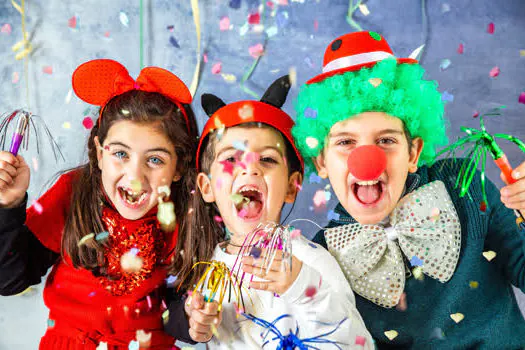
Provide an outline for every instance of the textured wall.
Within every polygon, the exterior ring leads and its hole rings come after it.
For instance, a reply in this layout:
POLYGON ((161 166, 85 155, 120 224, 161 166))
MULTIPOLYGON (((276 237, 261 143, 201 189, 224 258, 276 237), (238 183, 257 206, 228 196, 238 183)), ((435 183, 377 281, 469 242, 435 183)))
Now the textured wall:
MULTIPOLYGON (((450 122, 450 140, 456 139, 461 125, 476 127, 479 120, 472 118, 473 111, 501 104, 508 106, 503 117, 487 121, 488 128, 494 132, 511 133, 525 140, 525 105, 518 103, 518 97, 525 88, 525 52, 520 57, 520 50, 525 50, 525 3, 521 0, 490 1, 486 0, 432 0, 422 9, 423 0, 368 0, 367 4, 370 14, 366 16, 358 10, 353 18, 365 29, 377 31, 385 35, 397 56, 406 56, 428 39, 422 62, 430 79, 436 79, 447 100, 446 114, 450 122), (499 67, 501 75, 491 78, 488 73, 495 67, 499 67), (486 33, 490 22, 495 24, 494 34, 486 33), (464 48, 463 55, 457 52, 460 43, 464 48)), ((85 115, 94 111, 73 95, 69 100, 71 72, 81 63, 92 58, 112 58, 123 62, 135 77, 139 70, 139 1, 101 0, 69 1, 61 0, 27 1, 27 27, 35 50, 29 61, 29 101, 26 96, 23 62, 15 60, 10 47, 22 38, 20 15, 8 0, 0 1, 0 75, 2 79, 0 90, 0 111, 10 111, 21 106, 41 116, 52 130, 66 158, 65 162, 55 163, 49 147, 43 144, 39 155, 32 151, 23 153, 33 166, 30 198, 37 198, 57 170, 74 166, 85 159, 85 140, 88 132, 81 123, 85 115), (70 28, 67 21, 77 15, 76 28, 70 28)), ((208 60, 204 65, 194 107, 201 126, 206 118, 198 103, 203 92, 214 92, 227 102, 250 97, 238 84, 253 62, 249 48, 268 39, 265 53, 246 86, 260 95, 274 79, 295 67, 298 85, 320 72, 323 53, 328 43, 337 36, 353 30, 345 19, 349 2, 345 0, 200 0, 202 44, 208 60), (266 4, 263 19, 265 33, 257 33, 253 26, 246 26, 248 14, 256 12, 260 3, 272 3, 274 11, 266 4), (212 65, 222 62, 222 72, 236 77, 237 83, 228 82, 219 74, 212 74, 212 65), (226 17, 230 22, 230 30, 220 31, 220 21, 226 17)), ((144 0, 144 60, 147 65, 158 65, 177 73, 189 86, 196 64, 196 34, 189 0, 144 0)), ((45 328, 47 311, 43 305, 39 287, 25 296, 0 298, 0 349, 35 349, 45 328)), ((323 182, 310 184, 307 180, 290 218, 308 218, 323 226, 328 220, 329 210, 335 206, 334 196, 328 203, 328 210, 313 210, 313 194, 327 184, 323 182)), ((504 142, 503 147, 513 165, 519 164, 525 157, 512 145, 504 142)), ((298 90, 295 86, 284 108, 293 115, 293 102, 298 90)), ((501 186, 497 169, 489 163, 488 176, 501 186)), ((310 237, 317 230, 312 224, 296 223, 310 237)), ((518 291, 523 310, 525 306, 524 295, 518 291)))

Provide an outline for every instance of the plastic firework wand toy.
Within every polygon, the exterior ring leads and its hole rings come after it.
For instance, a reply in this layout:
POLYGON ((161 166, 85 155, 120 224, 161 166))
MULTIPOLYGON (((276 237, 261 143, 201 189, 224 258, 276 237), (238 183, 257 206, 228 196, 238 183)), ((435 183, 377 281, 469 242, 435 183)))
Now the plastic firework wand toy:
POLYGON ((289 350, 298 349, 302 350, 317 349, 316 344, 330 344, 334 346, 334 348, 341 349, 343 348, 339 345, 346 345, 326 338, 338 330, 342 323, 346 321, 346 317, 335 325, 334 329, 330 331, 315 337, 305 338, 303 339, 299 338, 299 328, 297 325, 295 332, 290 331, 289 335, 283 335, 276 325, 281 319, 292 317, 290 314, 281 315, 272 322, 267 321, 256 317, 250 314, 243 314, 247 319, 266 329, 266 331, 260 332, 264 342, 263 347, 277 339, 279 344, 276 344, 276 350, 289 350), (272 335, 275 337, 268 339, 272 335))
MULTIPOLYGON (((487 113, 480 115, 480 130, 461 126, 461 131, 465 132, 467 135, 441 151, 436 156, 436 158, 441 155, 447 153, 455 158, 457 150, 462 150, 465 158, 459 172, 455 187, 460 189, 460 197, 463 197, 468 191, 471 184, 480 161, 481 161, 481 179, 483 200, 480 206, 480 210, 485 211, 488 204, 485 188, 485 179, 486 161, 487 153, 489 153, 509 184, 517 182, 511 175, 513 170, 506 156, 503 151, 497 143, 495 139, 502 139, 507 140, 517 145, 522 152, 525 153, 525 143, 512 135, 504 134, 489 134, 486 130, 483 118, 487 116, 497 116, 501 115, 500 110, 506 107, 504 105, 491 110, 487 113)), ((513 210, 517 217, 516 223, 520 228, 525 230, 525 220, 519 211, 513 210)))
POLYGON ((55 141, 49 129, 39 117, 29 112, 22 110, 15 110, 14 112, 3 115, 0 122, 0 148, 4 150, 9 130, 11 125, 16 124, 11 140, 11 144, 9 148, 9 152, 16 156, 22 145, 27 151, 29 144, 29 136, 32 128, 35 135, 37 152, 40 153, 40 138, 35 120, 40 120, 45 133, 51 145, 55 159, 58 160, 59 156, 64 159, 59 147, 55 141))
MULTIPOLYGON (((268 272, 277 254, 282 254, 282 270, 291 272, 292 254, 291 234, 292 230, 289 226, 285 226, 273 222, 269 223, 260 223, 251 233, 247 235, 242 245, 231 271, 239 276, 242 265, 240 261, 242 257, 251 255, 255 258, 263 258, 261 269, 265 269, 268 272), (265 252, 263 255, 263 248, 265 252)), ((241 287, 245 274, 243 271, 240 281, 241 287)))

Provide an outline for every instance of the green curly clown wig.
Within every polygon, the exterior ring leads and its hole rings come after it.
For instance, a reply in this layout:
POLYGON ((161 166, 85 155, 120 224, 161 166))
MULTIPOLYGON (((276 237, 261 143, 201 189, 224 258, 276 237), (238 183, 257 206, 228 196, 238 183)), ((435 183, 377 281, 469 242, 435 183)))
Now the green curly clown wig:
POLYGON ((447 144, 444 117, 444 107, 436 82, 423 79, 424 69, 418 64, 397 64, 396 59, 385 59, 372 67, 336 75, 319 82, 303 86, 299 92, 295 107, 297 114, 296 126, 291 130, 297 146, 304 158, 308 174, 315 170, 311 157, 317 157, 324 147, 326 137, 334 124, 361 113, 370 111, 383 112, 401 119, 412 137, 420 137, 425 141, 418 165, 430 163, 433 159, 439 146, 447 144))

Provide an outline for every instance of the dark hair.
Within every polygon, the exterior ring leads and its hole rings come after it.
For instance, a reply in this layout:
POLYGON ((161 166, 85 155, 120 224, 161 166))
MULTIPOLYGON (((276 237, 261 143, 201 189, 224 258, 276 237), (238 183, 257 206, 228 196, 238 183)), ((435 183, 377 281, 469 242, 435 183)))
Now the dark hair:
MULTIPOLYGON (((221 216, 215 203, 206 203, 199 192, 195 194, 192 203, 194 224, 190 226, 190 230, 197 230, 190 235, 196 236, 197 232, 201 232, 206 236, 214 236, 219 242, 225 239, 223 224, 214 219, 217 216, 221 216)), ((287 160, 288 176, 291 176, 294 172, 298 172, 302 173, 302 169, 301 164, 292 146, 282 133, 275 128, 266 124, 255 122, 240 124, 226 129, 224 132, 232 128, 263 128, 273 130, 281 135, 285 145, 285 155, 287 160)), ((201 172, 208 173, 215 157, 215 149, 218 139, 216 132, 211 132, 202 143, 199 168, 201 172)))
MULTIPOLYGON (((77 175, 73 184, 71 210, 66 220, 62 242, 62 254, 70 257, 74 266, 84 268, 91 271, 96 275, 105 275, 104 245, 92 239, 86 244, 78 246, 79 239, 92 232, 100 232, 105 230, 101 218, 101 202, 105 199, 101 183, 101 172, 98 167, 97 150, 94 140, 96 135, 102 145, 111 126, 119 121, 124 120, 140 123, 157 123, 160 130, 165 133, 174 145, 177 158, 177 171, 183 177, 171 185, 172 195, 179 229, 176 252, 186 249, 187 255, 205 259, 211 254, 216 243, 207 237, 199 237, 194 240, 200 244, 188 248, 184 245, 188 238, 187 204, 195 187, 195 153, 198 131, 195 117, 189 105, 183 106, 188 118, 187 124, 182 112, 177 105, 159 93, 132 90, 111 99, 104 107, 99 124, 95 123, 88 140, 88 162, 76 169, 77 175)), ((179 254, 175 254, 171 269, 183 272, 191 270, 192 262, 179 254)))

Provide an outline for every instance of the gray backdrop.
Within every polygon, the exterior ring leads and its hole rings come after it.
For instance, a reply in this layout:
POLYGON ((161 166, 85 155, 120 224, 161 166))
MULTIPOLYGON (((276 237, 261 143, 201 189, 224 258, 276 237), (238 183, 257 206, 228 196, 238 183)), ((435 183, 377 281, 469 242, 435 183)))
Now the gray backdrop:
MULTIPOLYGON (((426 41, 422 64, 426 68, 428 78, 437 80, 447 100, 446 114, 450 122, 449 134, 452 141, 458 135, 460 125, 478 127, 479 120, 472 117, 475 111, 501 104, 508 105, 503 117, 486 121, 490 131, 512 134, 525 140, 525 105, 517 103, 519 96, 525 89, 525 51, 525 38, 525 2, 521 0, 431 0, 370 0, 365 3, 371 13, 367 16, 357 9, 353 18, 364 28, 384 34, 397 56, 405 57, 426 41), (489 77, 492 67, 500 67, 500 76, 489 77), (487 33, 487 26, 492 22, 495 26, 494 34, 487 33), (463 54, 457 53, 460 43, 464 48, 463 54)), ((22 152, 33 168, 30 195, 31 199, 38 197, 58 170, 72 167, 85 159, 85 142, 88 132, 81 123, 85 115, 95 111, 74 96, 69 99, 71 74, 77 65, 94 58, 112 58, 124 63, 135 78, 139 71, 139 0, 27 1, 27 28, 35 49, 29 60, 29 101, 26 97, 23 61, 15 61, 11 46, 22 38, 20 15, 8 0, 1 0, 0 5, 1 86, 0 95, 0 110, 6 112, 23 107, 41 116, 51 129, 65 156, 65 162, 55 163, 49 147, 43 144, 39 155, 33 150, 22 152), (69 28, 67 20, 77 15, 77 28, 69 28)), ((203 63, 200 83, 193 106, 202 127, 206 117, 199 105, 202 92, 213 92, 228 102, 252 97, 241 89, 239 82, 254 60, 249 53, 249 47, 268 40, 265 53, 246 86, 259 95, 276 77, 288 73, 293 66, 297 73, 297 86, 292 89, 284 109, 293 115, 293 104, 299 85, 320 72, 324 50, 332 39, 353 29, 346 20, 348 1, 344 0, 231 0, 199 0, 202 31, 202 46, 209 62, 203 63), (256 12, 260 4, 265 4, 263 33, 246 24, 248 14, 256 12), (237 82, 227 82, 220 74, 212 74, 212 65, 222 62, 222 72, 236 77, 237 82), (219 24, 224 16, 230 20, 230 30, 221 31, 219 24)), ((157 65, 173 71, 189 85, 195 68, 197 42, 190 0, 144 0, 144 59, 146 65, 157 65)), ((35 349, 46 325, 47 311, 41 300, 41 284, 25 295, 0 299, 0 349, 35 349)), ((314 210, 312 198, 316 191, 325 187, 327 182, 311 183, 307 179, 290 219, 307 218, 323 226, 336 203, 334 195, 328 202, 325 210, 314 210)), ((508 143, 501 143, 514 167, 525 159, 516 147, 508 143)), ((315 226, 304 222, 296 224, 309 238, 316 232, 315 226)), ((497 169, 489 161, 488 176, 501 186, 497 169)), ((525 297, 518 291, 523 311, 525 307, 525 297)))

